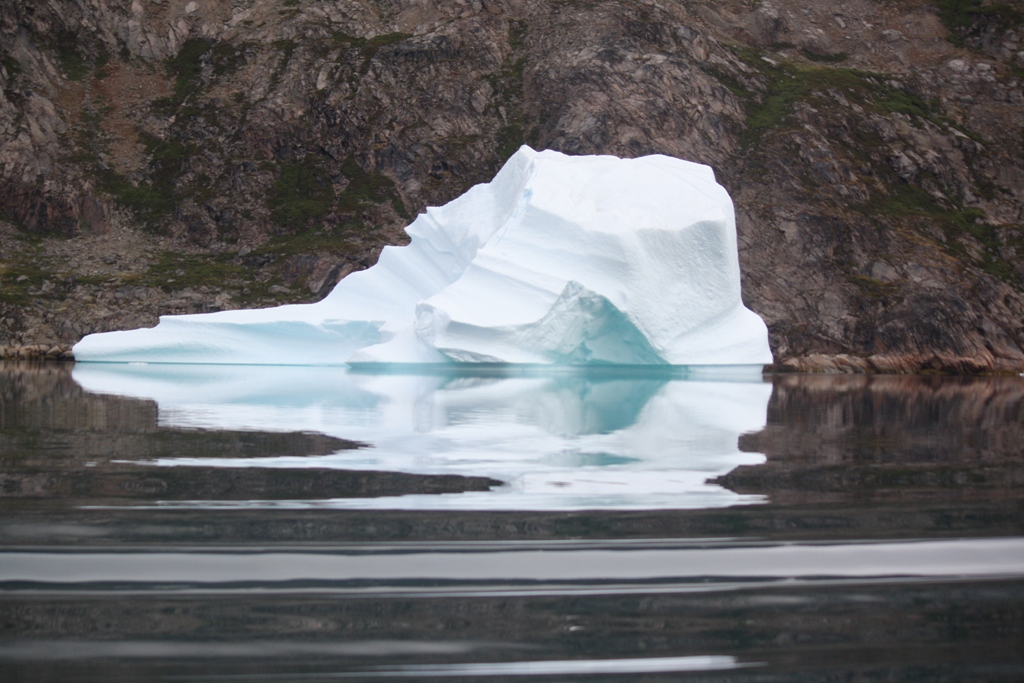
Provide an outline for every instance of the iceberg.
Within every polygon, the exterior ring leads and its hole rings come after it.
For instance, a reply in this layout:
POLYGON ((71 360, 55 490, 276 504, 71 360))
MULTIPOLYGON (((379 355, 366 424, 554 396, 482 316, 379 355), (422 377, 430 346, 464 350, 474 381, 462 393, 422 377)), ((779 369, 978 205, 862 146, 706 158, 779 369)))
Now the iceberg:
POLYGON ((72 349, 77 361, 294 365, 483 363, 558 365, 763 365, 772 362, 765 323, 742 303, 733 204, 708 166, 659 155, 626 160, 610 156, 570 156, 523 146, 506 163, 495 177, 440 208, 429 208, 405 229, 412 241, 405 247, 385 247, 376 266, 347 276, 319 303, 163 317, 155 328, 88 335, 72 349))

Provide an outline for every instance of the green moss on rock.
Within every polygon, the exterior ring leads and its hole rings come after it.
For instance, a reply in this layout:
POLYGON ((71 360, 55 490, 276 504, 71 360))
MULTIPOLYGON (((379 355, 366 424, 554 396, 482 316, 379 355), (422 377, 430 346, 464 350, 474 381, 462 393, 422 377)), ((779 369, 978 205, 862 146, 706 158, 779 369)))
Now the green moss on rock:
POLYGON ((363 170, 353 157, 349 157, 341 164, 341 170, 348 180, 349 184, 338 198, 338 211, 351 213, 356 212, 370 205, 390 202, 400 216, 406 219, 410 217, 392 181, 382 174, 371 174, 363 170))
POLYGON ((312 155, 307 155, 303 160, 285 162, 280 165, 278 176, 274 183, 271 196, 268 201, 272 220, 281 227, 294 231, 303 228, 313 220, 322 218, 330 212, 335 202, 335 193, 330 179, 312 155))
POLYGON ((103 170, 100 174, 100 189, 112 195, 119 204, 133 211, 140 220, 150 229, 159 230, 160 219, 171 214, 178 204, 179 199, 176 188, 176 181, 183 171, 190 149, 182 141, 174 139, 163 140, 144 134, 139 136, 151 158, 149 180, 134 184, 112 169, 103 170))

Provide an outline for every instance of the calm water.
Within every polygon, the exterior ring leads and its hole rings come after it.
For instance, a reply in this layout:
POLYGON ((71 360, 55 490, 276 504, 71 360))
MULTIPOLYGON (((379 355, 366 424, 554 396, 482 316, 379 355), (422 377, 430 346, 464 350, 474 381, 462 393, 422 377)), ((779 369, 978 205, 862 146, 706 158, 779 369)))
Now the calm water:
POLYGON ((584 681, 1024 681, 1024 378, 821 377, 584 372, 370 374, 327 368, 6 365, 0 375, 0 681, 333 681, 337 680, 584 681))

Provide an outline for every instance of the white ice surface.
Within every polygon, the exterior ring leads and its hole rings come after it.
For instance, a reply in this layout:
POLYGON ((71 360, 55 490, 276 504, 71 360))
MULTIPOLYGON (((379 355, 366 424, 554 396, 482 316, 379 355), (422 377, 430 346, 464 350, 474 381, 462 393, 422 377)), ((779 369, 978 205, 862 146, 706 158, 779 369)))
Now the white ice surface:
POLYGON ((708 167, 664 156, 624 159, 608 156, 575 157, 523 147, 507 162, 491 183, 478 185, 443 207, 429 209, 406 228, 412 242, 406 247, 386 247, 375 267, 349 275, 323 300, 315 304, 163 317, 155 328, 89 335, 73 348, 78 361, 322 365, 353 363, 431 363, 476 362, 571 365, 600 363, 638 365, 762 365, 772 362, 764 321, 742 305, 733 205, 708 167))
MULTIPOLYGON (((765 456, 738 450, 738 435, 764 428, 771 389, 757 374, 740 375, 718 372, 705 379, 681 380, 662 374, 620 375, 568 369, 524 372, 507 376, 444 374, 407 375, 354 373, 343 368, 255 366, 76 364, 72 377, 88 391, 155 400, 161 427, 190 429, 313 432, 366 443, 369 447, 312 457, 285 455, 261 458, 164 458, 148 464, 163 466, 356 469, 491 477, 506 483, 492 491, 457 494, 276 502, 244 501, 223 505, 403 509, 463 509, 526 510, 710 508, 761 502, 761 496, 741 495, 707 481, 739 466, 763 464, 765 456)), ((191 505, 214 506, 218 503, 196 501, 191 505)))

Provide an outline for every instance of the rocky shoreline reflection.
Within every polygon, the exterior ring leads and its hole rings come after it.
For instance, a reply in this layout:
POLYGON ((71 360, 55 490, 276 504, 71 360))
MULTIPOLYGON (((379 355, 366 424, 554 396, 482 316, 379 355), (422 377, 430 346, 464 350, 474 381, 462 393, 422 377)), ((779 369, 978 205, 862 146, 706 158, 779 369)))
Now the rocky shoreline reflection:
POLYGON ((757 467, 740 467, 717 481, 733 490, 768 495, 774 503, 857 502, 973 502, 1019 501, 1024 483, 1024 380, 1009 377, 845 376, 776 376, 765 430, 740 437, 741 449, 767 454, 767 464, 757 467))
POLYGON ((86 392, 72 378, 70 366, 38 363, 7 363, 0 365, 0 504, 6 509, 44 506, 49 510, 183 500, 295 500, 346 497, 354 498, 484 491, 501 484, 500 480, 452 475, 420 475, 395 472, 316 469, 291 470, 139 467, 137 460, 162 457, 225 458, 312 457, 360 448, 362 444, 317 433, 300 431, 269 432, 230 430, 182 429, 160 425, 155 402, 86 392))

